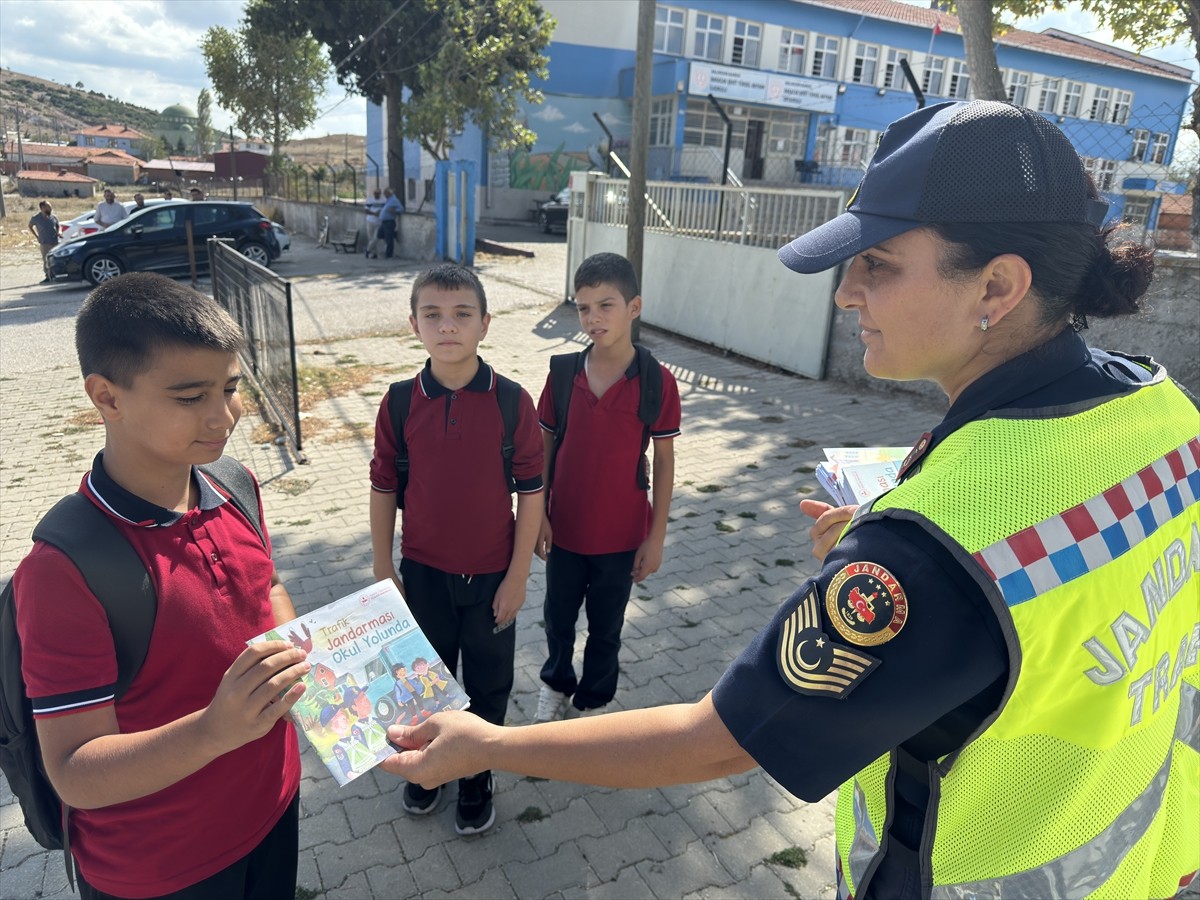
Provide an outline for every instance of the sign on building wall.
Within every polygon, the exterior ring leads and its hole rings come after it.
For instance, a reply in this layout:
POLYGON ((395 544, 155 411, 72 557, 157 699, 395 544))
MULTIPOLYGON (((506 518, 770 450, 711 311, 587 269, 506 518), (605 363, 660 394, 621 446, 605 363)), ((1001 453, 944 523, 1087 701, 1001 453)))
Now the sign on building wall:
POLYGON ((817 112, 834 112, 836 103, 836 83, 783 75, 754 70, 695 62, 691 62, 689 72, 689 94, 705 96, 711 93, 714 97, 817 112))

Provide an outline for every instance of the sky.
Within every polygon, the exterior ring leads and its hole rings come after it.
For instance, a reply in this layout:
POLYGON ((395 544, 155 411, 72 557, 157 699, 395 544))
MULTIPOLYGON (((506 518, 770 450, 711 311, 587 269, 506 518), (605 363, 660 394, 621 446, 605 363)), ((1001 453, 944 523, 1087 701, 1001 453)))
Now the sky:
MULTIPOLYGON (((209 86, 199 42, 206 28, 220 25, 234 30, 240 21, 244 0, 0 0, 0 66, 72 86, 81 80, 86 88, 157 111, 178 102, 194 108, 200 90, 209 86)), ((299 138, 347 133, 365 134, 365 99, 351 95, 331 78, 319 103, 320 116, 299 138)), ((1031 32, 1053 27, 1112 44, 1112 35, 1097 28, 1093 18, 1073 4, 1065 11, 1015 23, 1031 32)), ((1146 51, 1148 55, 1196 70, 1194 50, 1185 43, 1146 51)), ((232 117, 214 105, 213 125, 227 130, 232 117)), ((904 0, 927 6, 929 0, 904 0)))

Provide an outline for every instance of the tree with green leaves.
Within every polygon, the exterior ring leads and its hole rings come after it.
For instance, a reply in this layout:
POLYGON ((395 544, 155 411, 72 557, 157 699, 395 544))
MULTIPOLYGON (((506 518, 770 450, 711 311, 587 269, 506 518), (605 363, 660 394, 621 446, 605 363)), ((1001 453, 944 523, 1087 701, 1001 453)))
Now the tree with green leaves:
POLYGON ((204 88, 199 93, 197 103, 197 121, 195 133, 199 151, 202 156, 214 150, 213 130, 211 117, 212 95, 208 89, 204 88))
POLYGON ((384 107, 389 149, 389 185, 403 197, 405 175, 402 149, 404 137, 415 140, 436 158, 445 158, 453 146, 453 138, 469 120, 485 130, 496 148, 523 146, 534 138, 521 119, 518 102, 540 103, 542 94, 531 87, 531 78, 545 77, 547 59, 543 54, 553 30, 553 22, 535 0, 260 0, 250 18, 275 31, 302 28, 327 47, 340 84, 384 107))
MULTIPOLYGON (((1110 30, 1117 39, 1130 41, 1138 52, 1171 44, 1190 35, 1192 48, 1200 65, 1200 0, 1070 0, 1073 4, 1093 14, 1101 26, 1110 30)), ((999 93, 995 88, 999 75, 992 36, 1012 26, 1010 22, 995 19, 995 13, 1006 14, 1015 19, 1030 18, 1067 8, 1069 0, 993 0, 989 3, 978 0, 950 0, 945 8, 957 14, 962 27, 969 72, 975 96, 982 99, 1008 99, 1001 83, 999 93)), ((1192 199, 1192 250, 1200 250, 1200 178, 1190 178, 1192 199)), ((1200 142, 1200 86, 1196 86, 1191 97, 1191 120, 1187 126, 1200 142)))
POLYGON ((209 28, 200 42, 208 73, 220 105, 234 115, 236 129, 245 134, 264 134, 272 144, 272 168, 278 171, 283 155, 283 146, 292 133, 304 129, 317 118, 317 99, 322 95, 329 68, 318 43, 310 36, 290 30, 274 30, 253 25, 255 10, 261 0, 250 0, 240 26, 235 32, 219 27, 209 28))

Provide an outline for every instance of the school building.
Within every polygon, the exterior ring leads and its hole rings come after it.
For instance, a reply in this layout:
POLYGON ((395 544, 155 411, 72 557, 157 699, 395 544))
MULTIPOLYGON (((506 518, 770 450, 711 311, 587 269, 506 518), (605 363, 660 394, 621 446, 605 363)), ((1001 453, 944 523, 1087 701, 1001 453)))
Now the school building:
MULTIPOLYGON (((928 103, 973 98, 959 22, 954 15, 890 0, 676 0, 656 6, 648 179, 770 186, 855 187, 886 125, 918 105, 912 81, 928 103)), ((1012 102, 1042 112, 1071 138, 1117 217, 1153 230, 1165 195, 1182 194, 1186 186, 1171 179, 1169 170, 1191 85, 1190 70, 1051 28, 1043 32, 1011 31, 995 41, 997 61, 1012 102)), ((636 48, 637 0, 580 3, 575 0, 541 0, 557 24, 549 49, 548 78, 534 85, 544 92, 544 103, 526 108, 530 127, 539 135, 535 145, 518 151, 492 151, 482 130, 469 125, 455 143, 454 158, 474 162, 478 176, 478 216, 516 219, 527 215, 532 201, 562 189, 575 169, 616 172, 609 150, 628 162, 636 48)), ((407 206, 413 210, 433 185, 433 159, 406 141, 407 206)), ((367 116, 367 153, 386 172, 387 153, 383 109, 370 105, 367 116)))

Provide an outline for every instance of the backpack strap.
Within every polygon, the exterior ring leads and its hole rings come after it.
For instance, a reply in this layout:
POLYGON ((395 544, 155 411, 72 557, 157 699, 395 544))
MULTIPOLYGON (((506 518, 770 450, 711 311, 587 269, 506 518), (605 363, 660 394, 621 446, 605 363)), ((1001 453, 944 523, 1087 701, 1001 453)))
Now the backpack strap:
POLYGON ((404 509, 404 497, 408 482, 409 468, 409 460, 407 447, 404 435, 404 430, 410 407, 412 394, 415 387, 416 377, 404 381, 393 383, 389 386, 387 400, 390 420, 392 424, 397 450, 395 465, 398 484, 396 494, 397 509, 404 509))
POLYGON ((648 491, 651 487, 648 474, 648 462, 646 454, 651 442, 651 429, 659 417, 662 407, 662 371, 658 362, 648 349, 639 344, 635 347, 640 389, 638 416, 643 424, 641 451, 636 476, 639 489, 648 491))
POLYGON ((112 632, 118 671, 115 695, 121 697, 142 666, 147 653, 156 616, 157 602, 156 592, 144 564, 132 546, 116 528, 111 519, 81 492, 63 497, 41 520, 34 529, 33 538, 51 544, 67 556, 80 572, 89 588, 106 612, 112 632))
POLYGON ((265 547, 266 540, 261 519, 258 493, 255 488, 254 480, 243 464, 233 457, 223 456, 212 463, 198 466, 199 470, 230 494, 230 498, 238 509, 244 514, 254 527, 265 547))
POLYGON ((579 352, 551 356, 550 365, 551 397, 555 413, 555 423, 554 438, 547 468, 547 482, 544 489, 549 490, 553 482, 557 452, 564 439, 567 426, 570 401, 572 395, 575 377, 584 369, 586 350, 579 352))
POLYGON ((496 372, 496 392, 504 429, 501 450, 507 489, 510 494, 516 492, 516 485, 512 470, 512 462, 515 451, 515 434, 519 417, 519 410, 521 395, 520 385, 496 372))

